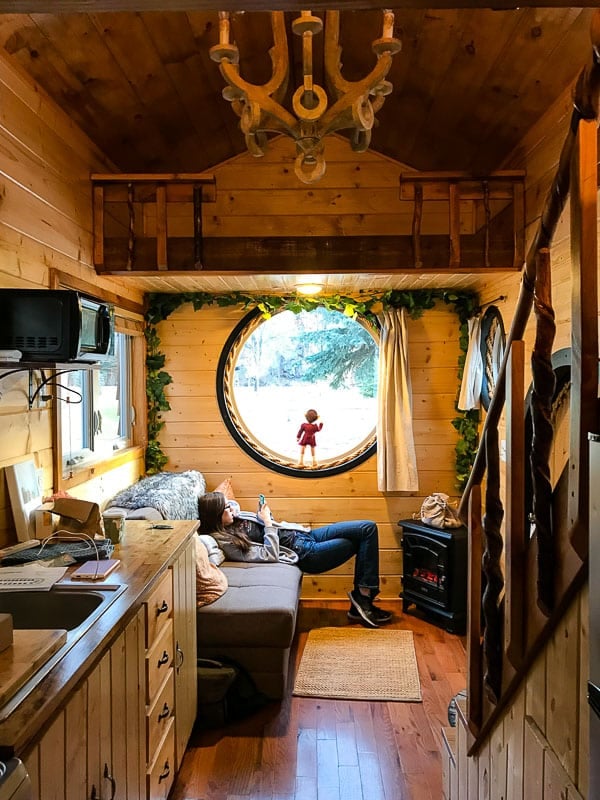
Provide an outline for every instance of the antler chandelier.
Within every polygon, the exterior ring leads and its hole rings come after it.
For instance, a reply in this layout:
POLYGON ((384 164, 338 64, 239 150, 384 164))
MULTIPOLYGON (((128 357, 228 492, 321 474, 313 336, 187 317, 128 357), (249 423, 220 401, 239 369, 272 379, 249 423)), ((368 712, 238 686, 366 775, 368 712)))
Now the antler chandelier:
POLYGON ((318 181, 326 171, 322 138, 339 130, 351 129, 350 144, 353 151, 362 153, 368 149, 375 116, 394 86, 385 79, 391 66, 392 56, 401 49, 401 42, 393 36, 394 13, 384 8, 382 36, 371 44, 378 61, 369 74, 360 81, 346 81, 341 75, 341 48, 339 44, 339 11, 326 11, 324 41, 324 64, 325 80, 331 94, 331 104, 327 92, 313 80, 313 37, 323 31, 323 21, 306 9, 292 24, 293 33, 302 38, 303 56, 303 83, 294 92, 292 100, 293 113, 283 107, 282 103, 288 86, 289 70, 289 53, 283 11, 270 12, 274 44, 269 52, 272 63, 272 76, 266 84, 258 85, 247 82, 239 75, 239 52, 236 44, 230 42, 230 14, 225 11, 219 12, 219 43, 210 49, 210 58, 219 63, 221 73, 228 84, 223 91, 223 97, 231 103, 234 111, 240 118, 240 127, 245 136, 247 150, 256 157, 263 156, 268 145, 267 132, 285 133, 296 142, 295 172, 302 182, 311 183, 318 181))

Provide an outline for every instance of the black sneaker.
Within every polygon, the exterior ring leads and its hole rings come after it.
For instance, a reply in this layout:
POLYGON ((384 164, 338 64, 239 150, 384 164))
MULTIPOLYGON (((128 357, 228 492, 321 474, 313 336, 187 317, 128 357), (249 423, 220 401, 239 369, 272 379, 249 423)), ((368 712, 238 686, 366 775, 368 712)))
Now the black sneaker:
POLYGON ((348 596, 357 618, 365 627, 377 628, 380 624, 376 618, 372 601, 355 590, 348 592, 348 596))
MULTIPOLYGON (((371 604, 371 610, 374 620, 380 625, 389 623, 392 619, 392 613, 371 604)), ((347 614, 348 619, 355 622, 362 622, 362 618, 358 612, 355 609, 352 603, 347 614)))

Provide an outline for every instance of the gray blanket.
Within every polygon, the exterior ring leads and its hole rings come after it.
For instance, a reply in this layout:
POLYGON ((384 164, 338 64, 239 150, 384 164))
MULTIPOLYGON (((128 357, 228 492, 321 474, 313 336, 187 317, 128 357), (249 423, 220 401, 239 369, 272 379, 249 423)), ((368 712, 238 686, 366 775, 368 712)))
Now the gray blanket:
POLYGON ((181 473, 169 472, 163 472, 148 476, 114 496, 107 505, 110 507, 115 506, 132 510, 142 507, 151 507, 159 511, 164 519, 198 519, 198 498, 204 494, 206 489, 205 479, 199 471, 189 470, 181 473))

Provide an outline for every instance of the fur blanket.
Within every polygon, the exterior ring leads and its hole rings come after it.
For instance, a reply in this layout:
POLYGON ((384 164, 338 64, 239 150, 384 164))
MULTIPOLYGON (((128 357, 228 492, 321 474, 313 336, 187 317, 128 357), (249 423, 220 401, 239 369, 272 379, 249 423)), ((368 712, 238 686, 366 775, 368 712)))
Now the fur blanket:
POLYGON ((171 472, 163 472, 148 476, 114 496, 107 505, 110 507, 115 506, 132 510, 143 507, 151 507, 157 509, 164 519, 198 519, 198 498, 206 492, 206 484, 203 475, 194 469, 179 473, 171 472))

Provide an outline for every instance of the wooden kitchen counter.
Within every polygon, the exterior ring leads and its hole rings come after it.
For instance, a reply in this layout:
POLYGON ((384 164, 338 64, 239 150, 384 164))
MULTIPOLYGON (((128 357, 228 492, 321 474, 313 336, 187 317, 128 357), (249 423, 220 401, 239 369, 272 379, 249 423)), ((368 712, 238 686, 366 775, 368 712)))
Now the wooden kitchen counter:
POLYGON ((0 708, 0 755, 19 754, 49 722, 52 716, 82 679, 86 676, 129 621, 138 611, 144 598, 160 577, 178 557, 200 524, 196 521, 165 521, 172 529, 155 529, 150 521, 126 521, 124 541, 115 547, 112 557, 120 559, 120 565, 103 581, 70 581, 69 576, 76 564, 59 583, 75 586, 79 589, 101 589, 107 585, 124 584, 127 588, 109 605, 106 610, 72 646, 41 681, 28 692, 26 683, 18 695, 0 708))

